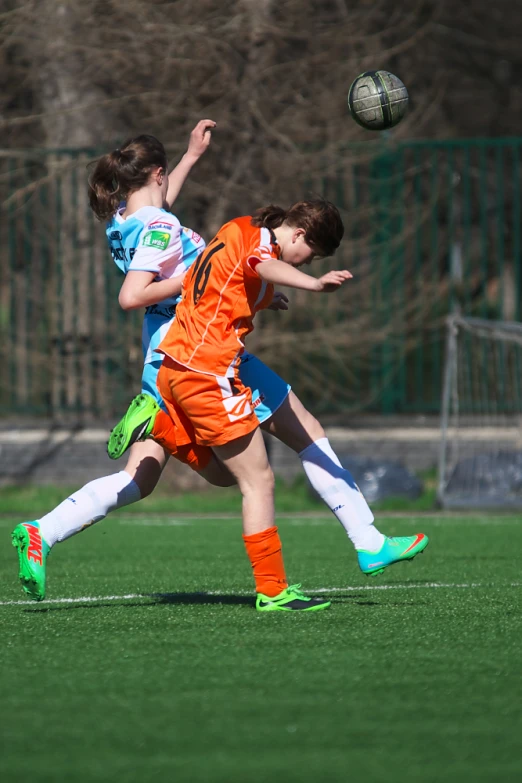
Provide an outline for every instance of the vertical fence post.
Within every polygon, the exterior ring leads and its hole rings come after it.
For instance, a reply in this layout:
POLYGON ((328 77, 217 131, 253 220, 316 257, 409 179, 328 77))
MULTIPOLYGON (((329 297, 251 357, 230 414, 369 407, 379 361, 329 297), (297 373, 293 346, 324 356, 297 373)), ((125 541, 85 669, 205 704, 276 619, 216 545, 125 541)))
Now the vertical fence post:
POLYGON ((447 320, 446 354, 445 357, 444 378, 442 388, 441 411, 441 437, 438 472, 439 474, 437 498, 439 503, 443 505, 446 481, 447 461, 447 449, 449 420, 451 412, 451 397, 453 384, 456 383, 457 363, 457 315, 450 315, 447 320))

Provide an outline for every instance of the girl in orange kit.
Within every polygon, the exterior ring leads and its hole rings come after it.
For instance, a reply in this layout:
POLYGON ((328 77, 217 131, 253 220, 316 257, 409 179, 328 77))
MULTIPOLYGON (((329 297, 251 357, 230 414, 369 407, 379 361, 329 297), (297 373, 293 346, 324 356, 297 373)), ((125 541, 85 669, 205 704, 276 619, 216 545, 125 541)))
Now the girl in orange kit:
POLYGON ((193 443, 210 447, 235 478, 243 495, 243 537, 253 570, 257 594, 256 608, 261 611, 316 610, 327 608, 331 602, 305 596, 296 585, 288 587, 277 528, 274 524, 274 481, 258 421, 252 409, 251 390, 242 384, 237 371, 246 336, 253 328, 254 314, 272 304, 275 284, 322 293, 333 292, 353 276, 346 270, 332 271, 317 279, 300 271, 299 267, 311 263, 314 258, 332 255, 340 244, 344 230, 338 210, 329 201, 300 201, 286 211, 272 205, 260 210, 254 216, 240 217, 224 225, 209 244, 185 279, 182 302, 178 306, 175 321, 158 349, 165 357, 158 376, 158 388, 176 427, 177 445, 193 443))

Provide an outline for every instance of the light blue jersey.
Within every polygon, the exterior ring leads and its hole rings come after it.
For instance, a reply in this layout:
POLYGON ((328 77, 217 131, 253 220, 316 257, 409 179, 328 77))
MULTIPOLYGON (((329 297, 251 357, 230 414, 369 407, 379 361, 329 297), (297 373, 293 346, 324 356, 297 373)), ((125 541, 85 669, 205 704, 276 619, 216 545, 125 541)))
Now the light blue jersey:
MULTIPOLYGON (((107 225, 106 233, 111 253, 116 264, 125 275, 130 271, 145 271, 155 273, 155 282, 182 275, 194 262, 205 247, 205 242, 196 232, 181 226, 179 221, 173 214, 158 208, 149 206, 141 208, 125 219, 121 216, 125 208, 123 205, 107 225)), ((152 362, 162 361, 163 355, 158 353, 156 349, 165 336, 181 296, 166 298, 155 305, 146 308, 142 334, 142 343, 145 364, 152 362)))
MULTIPOLYGON (((141 208, 127 218, 121 217, 125 208, 123 205, 108 223, 106 233, 112 257, 121 271, 125 274, 130 271, 145 271, 155 273, 155 281, 169 279, 184 273, 195 261, 205 247, 205 242, 196 232, 182 226, 174 215, 162 209, 149 206, 141 208)), ((157 388, 157 377, 164 355, 156 351, 169 329, 175 316, 176 304, 181 300, 181 296, 167 298, 155 305, 146 308, 142 333, 142 345, 144 357, 144 369, 142 377, 142 390, 154 397, 162 409, 166 410, 157 388)), ((245 352, 240 359, 239 375, 244 385, 251 387, 253 408, 260 423, 270 418, 287 397, 291 387, 257 358, 245 352)))
MULTIPOLYGON (((205 243, 199 235, 190 229, 182 227, 178 219, 171 213, 155 207, 147 206, 136 211, 126 219, 122 218, 123 207, 115 214, 107 226, 106 234, 113 259, 122 272, 137 271, 155 272, 157 281, 176 277, 188 269, 205 247, 205 243)), ((178 296, 168 298, 157 304, 158 307, 175 305, 182 298, 178 296)))

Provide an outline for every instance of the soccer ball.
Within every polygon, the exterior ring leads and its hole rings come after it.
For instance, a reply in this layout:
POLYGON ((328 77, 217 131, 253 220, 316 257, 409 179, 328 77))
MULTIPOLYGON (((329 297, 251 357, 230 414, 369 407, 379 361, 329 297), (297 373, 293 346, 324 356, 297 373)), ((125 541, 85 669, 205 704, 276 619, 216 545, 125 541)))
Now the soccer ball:
POLYGON ((398 77, 386 71, 378 70, 376 71, 367 71, 356 78, 349 89, 348 98, 348 103, 351 114, 357 123, 367 129, 374 130, 385 130, 398 124, 406 112, 409 99, 407 89, 398 77))

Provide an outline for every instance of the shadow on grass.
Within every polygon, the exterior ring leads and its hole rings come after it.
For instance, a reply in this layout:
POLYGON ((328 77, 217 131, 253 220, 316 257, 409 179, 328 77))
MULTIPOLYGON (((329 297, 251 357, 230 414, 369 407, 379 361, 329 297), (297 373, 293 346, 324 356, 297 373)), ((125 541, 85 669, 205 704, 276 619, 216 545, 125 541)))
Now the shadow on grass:
POLYGON ((241 605, 254 606, 256 601, 253 597, 225 594, 187 593, 152 593, 141 595, 142 601, 102 601, 104 600, 55 606, 47 606, 25 609, 24 612, 35 613, 41 613, 58 611, 84 609, 113 608, 143 608, 158 605, 168 605, 172 604, 185 605, 213 605, 217 604, 230 605, 241 605))
MULTIPOLYGON (((225 594, 187 593, 151 593, 140 596, 141 600, 131 600, 109 601, 101 599, 99 601, 81 602, 51 606, 41 606, 23 609, 24 613, 42 613, 89 609, 112 608, 146 608, 151 606, 172 605, 239 605, 255 607, 255 597, 225 594)), ((381 606, 380 602, 368 600, 362 595, 352 593, 346 594, 341 593, 330 597, 333 604, 355 604, 361 606, 381 606)))

